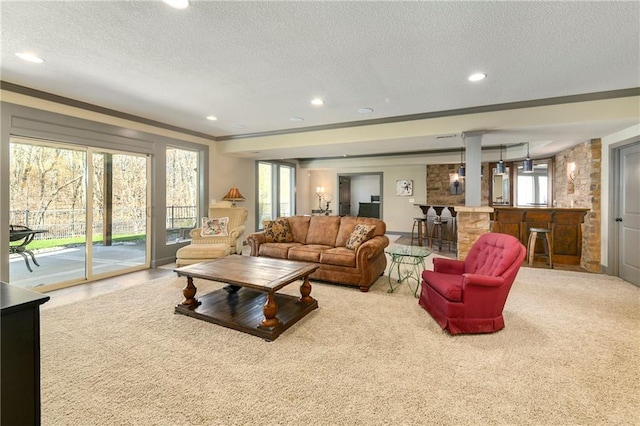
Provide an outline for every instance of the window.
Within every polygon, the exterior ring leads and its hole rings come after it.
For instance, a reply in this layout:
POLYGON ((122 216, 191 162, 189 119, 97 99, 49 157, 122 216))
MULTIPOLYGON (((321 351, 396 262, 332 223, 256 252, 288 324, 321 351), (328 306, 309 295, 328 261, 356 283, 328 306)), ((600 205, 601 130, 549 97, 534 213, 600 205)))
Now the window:
POLYGON ((169 244, 181 242, 189 239, 189 231, 197 226, 198 212, 199 183, 198 162, 198 152, 174 147, 167 147, 166 152, 166 220, 167 242, 169 244))
POLYGON ((34 140, 16 137, 10 140, 10 225, 23 229, 30 228, 37 232, 32 240, 22 239, 18 233, 10 245, 9 272, 10 284, 27 288, 37 287, 40 292, 149 267, 150 244, 148 239, 150 224, 148 215, 150 158, 144 154, 123 152, 43 140, 34 140))
POLYGON ((263 229, 263 221, 285 216, 290 216, 295 214, 295 166, 290 164, 275 162, 259 161, 257 164, 258 171, 257 198, 257 204, 256 221, 258 229, 263 229))
POLYGON ((516 164, 517 179, 516 182, 516 206, 550 206, 551 192, 551 175, 551 166, 552 164, 550 159, 544 159, 542 160, 534 160, 533 171, 528 173, 523 172, 523 166, 521 162, 516 164))

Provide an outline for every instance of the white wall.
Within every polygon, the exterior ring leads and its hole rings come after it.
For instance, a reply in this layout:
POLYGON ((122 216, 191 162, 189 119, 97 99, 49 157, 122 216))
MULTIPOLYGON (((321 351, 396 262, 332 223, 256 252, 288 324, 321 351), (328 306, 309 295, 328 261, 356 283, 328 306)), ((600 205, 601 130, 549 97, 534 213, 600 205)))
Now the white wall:
POLYGON ((256 181, 255 160, 239 158, 222 155, 216 152, 215 143, 210 150, 209 161, 210 166, 209 175, 209 204, 212 200, 221 201, 223 196, 227 193, 232 186, 236 186, 240 192, 246 199, 244 202, 238 202, 236 206, 248 208, 248 216, 245 226, 245 236, 254 231, 256 224, 256 181))
POLYGON ((601 264, 605 269, 609 269, 608 257, 610 249, 610 220, 613 198, 613 194, 610 193, 610 183, 613 178, 612 174, 616 171, 612 166, 611 161, 611 150, 640 140, 640 124, 639 124, 602 138, 601 187, 602 206, 601 219, 601 264))
MULTIPOLYGON (((307 188, 307 198, 313 209, 317 208, 317 197, 314 189, 319 186, 324 186, 327 192, 334 194, 334 200, 330 205, 335 214, 337 207, 336 200, 337 196, 338 174, 361 173, 383 173, 383 192, 381 196, 381 215, 387 226, 387 233, 400 232, 410 233, 414 218, 422 215, 421 210, 408 200, 415 200, 415 203, 426 203, 426 163, 421 165, 384 165, 388 161, 382 157, 377 159, 378 165, 371 165, 361 166, 359 161, 350 161, 346 160, 330 168, 316 169, 308 168, 301 164, 301 170, 306 171, 309 177, 309 182, 307 188), (410 197, 396 195, 396 180, 413 180, 414 195, 410 197)), ((377 195, 373 193, 367 193, 365 201, 370 202, 370 195, 377 195)), ((299 210, 298 214, 305 214, 299 210)), ((302 187, 298 194, 302 193, 302 187)))
POLYGON ((370 203, 372 195, 380 195, 380 175, 356 175, 351 177, 351 183, 350 189, 351 193, 351 209, 350 214, 353 216, 357 216, 359 211, 359 202, 370 203))

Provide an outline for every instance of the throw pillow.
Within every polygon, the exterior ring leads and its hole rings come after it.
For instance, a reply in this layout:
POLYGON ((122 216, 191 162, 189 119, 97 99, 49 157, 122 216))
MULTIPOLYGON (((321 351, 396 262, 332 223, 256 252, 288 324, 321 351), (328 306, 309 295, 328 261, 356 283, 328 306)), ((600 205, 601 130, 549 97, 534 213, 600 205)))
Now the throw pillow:
POLYGON ((361 244, 365 242, 372 237, 375 225, 357 224, 355 228, 346 244, 346 248, 353 250, 356 250, 361 244))
POLYGON ((227 226, 229 221, 229 217, 214 218, 202 217, 201 235, 202 237, 221 236, 228 236, 227 226))
POLYGON ((287 220, 283 219, 277 219, 268 223, 265 227, 264 233, 266 242, 293 242, 293 235, 287 220))

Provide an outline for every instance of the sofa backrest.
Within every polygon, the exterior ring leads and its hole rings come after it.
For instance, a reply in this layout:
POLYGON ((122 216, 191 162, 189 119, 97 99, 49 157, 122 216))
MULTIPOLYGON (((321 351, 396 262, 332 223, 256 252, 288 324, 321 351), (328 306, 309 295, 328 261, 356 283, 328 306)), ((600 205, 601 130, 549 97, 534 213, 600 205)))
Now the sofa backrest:
POLYGON ((306 244, 307 235, 309 228, 311 216, 290 216, 292 217, 280 218, 282 219, 286 219, 288 222, 293 235, 293 240, 297 243, 306 244))
POLYGON ((335 216, 291 216, 278 218, 287 220, 293 235, 294 242, 304 244, 314 244, 338 247, 344 247, 357 224, 362 223, 375 226, 373 236, 383 236, 386 232, 386 225, 382 220, 371 218, 347 216, 343 217, 335 216))
POLYGON ((341 218, 340 225, 335 243, 335 247, 344 247, 349 239, 356 225, 361 224, 374 225, 375 227, 373 232, 373 236, 380 236, 386 234, 386 224, 381 220, 373 218, 346 216, 341 218))
POLYGON ((519 240, 511 235, 496 233, 488 233, 480 236, 477 241, 473 244, 464 262, 466 273, 471 273, 495 277, 502 276, 511 271, 515 263, 519 268, 526 254, 526 250, 519 240))
POLYGON ((306 244, 314 244, 331 246, 335 246, 337 236, 341 218, 338 216, 312 216, 310 219, 309 227, 306 239, 306 244))

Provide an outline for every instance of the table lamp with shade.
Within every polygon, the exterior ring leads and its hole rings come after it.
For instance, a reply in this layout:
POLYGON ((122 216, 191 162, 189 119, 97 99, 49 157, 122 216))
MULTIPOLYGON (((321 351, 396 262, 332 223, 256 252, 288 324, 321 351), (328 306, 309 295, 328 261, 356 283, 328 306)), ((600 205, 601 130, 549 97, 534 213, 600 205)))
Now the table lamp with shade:
POLYGON ((245 201, 245 197, 241 194, 236 186, 233 186, 222 199, 222 200, 227 201, 231 201, 232 205, 232 207, 235 207, 237 201, 245 201))

